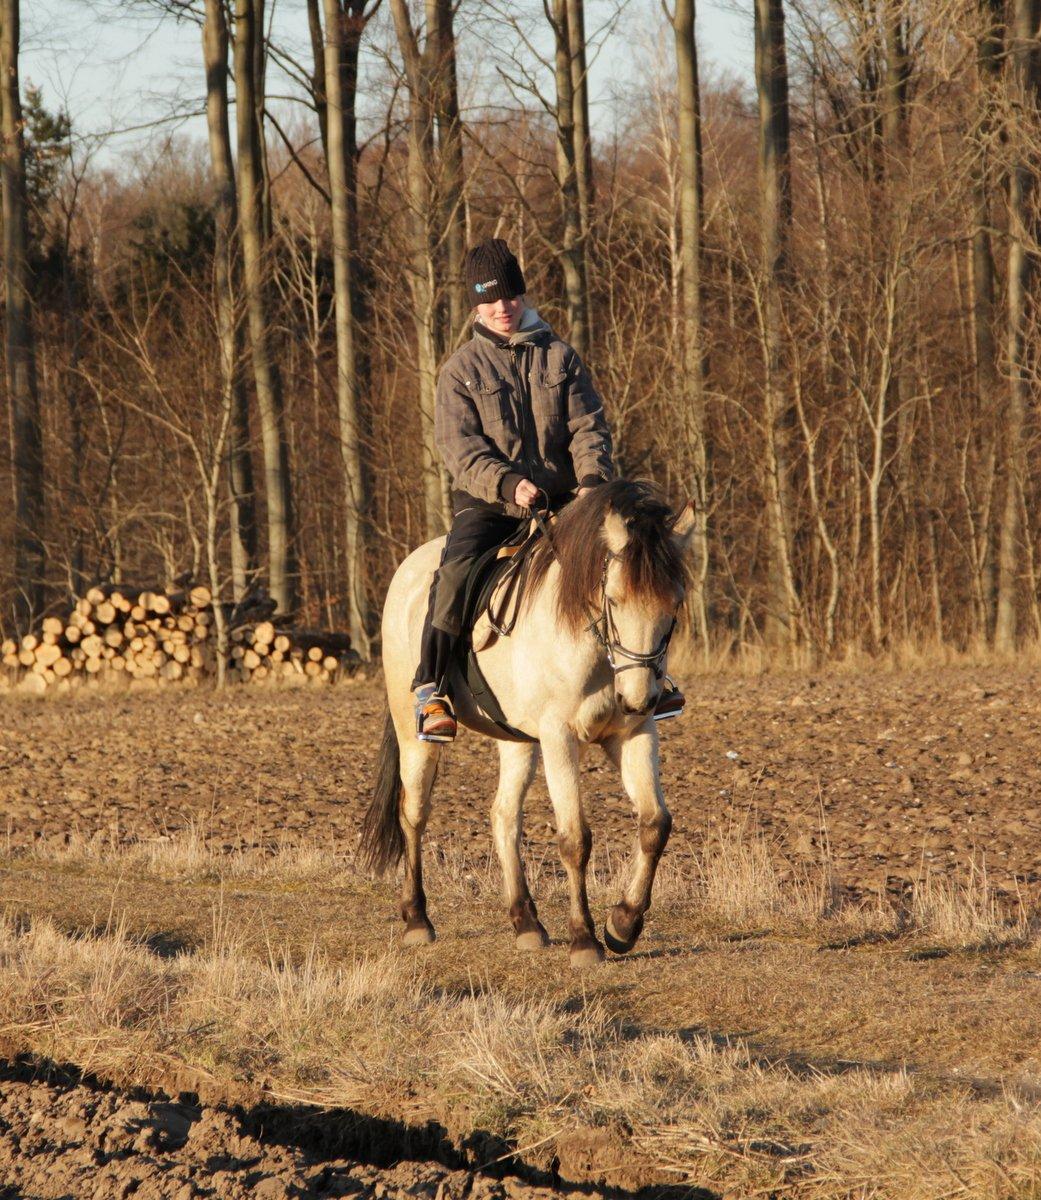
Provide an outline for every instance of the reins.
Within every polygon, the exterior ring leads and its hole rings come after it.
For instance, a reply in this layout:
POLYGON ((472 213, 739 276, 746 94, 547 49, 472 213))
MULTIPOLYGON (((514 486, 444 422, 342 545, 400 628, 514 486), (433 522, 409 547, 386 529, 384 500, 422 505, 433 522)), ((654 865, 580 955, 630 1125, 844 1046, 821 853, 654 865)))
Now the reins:
MULTIPOLYGON (((648 653, 629 650, 619 640, 606 590, 610 562, 621 557, 608 549, 605 556, 601 580, 601 610, 586 627, 603 647, 613 673, 617 675, 628 669, 652 669, 659 680, 665 676, 664 664, 677 621, 675 616, 655 648, 648 653), (620 665, 618 659, 628 660, 620 665)), ((488 608, 489 621, 495 633, 506 638, 512 634, 518 618, 526 578, 532 554, 526 547, 517 557, 503 581, 503 592, 497 616, 488 608), (513 603, 513 608, 508 620, 503 616, 513 603)), ((549 520, 551 513, 548 496, 539 489, 546 501, 545 508, 532 508, 532 517, 554 560, 560 563, 549 520)))

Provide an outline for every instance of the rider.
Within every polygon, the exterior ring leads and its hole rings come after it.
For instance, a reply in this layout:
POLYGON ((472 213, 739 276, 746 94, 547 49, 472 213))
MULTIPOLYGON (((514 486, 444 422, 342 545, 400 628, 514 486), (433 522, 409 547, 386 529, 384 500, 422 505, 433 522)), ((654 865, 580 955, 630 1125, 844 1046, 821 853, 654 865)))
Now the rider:
MULTIPOLYGON (((540 496, 553 508, 613 477, 611 441, 600 399, 579 356, 528 306, 521 267, 503 239, 493 238, 470 249, 464 263, 465 279, 474 314, 473 337, 445 362, 439 374, 435 408, 436 443, 453 481, 453 521, 431 591, 422 637, 420 661, 413 683, 419 739, 444 743, 453 739, 457 729, 447 678, 458 636, 466 578, 476 558, 505 541, 526 524, 540 496)), ((683 706, 683 695, 674 690, 663 693, 655 717, 677 715, 683 706)))

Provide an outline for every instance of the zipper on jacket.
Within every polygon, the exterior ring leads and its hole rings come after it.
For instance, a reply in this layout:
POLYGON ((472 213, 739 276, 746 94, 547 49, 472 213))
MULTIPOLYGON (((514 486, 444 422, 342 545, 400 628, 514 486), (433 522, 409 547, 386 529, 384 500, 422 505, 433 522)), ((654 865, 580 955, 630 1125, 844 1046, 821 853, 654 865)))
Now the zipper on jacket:
POLYGON ((537 438, 535 434, 533 414, 531 410, 531 402, 530 389, 525 393, 518 367, 518 353, 523 354, 524 350, 515 351, 510 347, 509 352, 511 372, 514 378, 515 392, 518 402, 518 412, 524 460, 530 476, 534 474, 536 469, 531 457, 532 452, 537 458, 537 438))

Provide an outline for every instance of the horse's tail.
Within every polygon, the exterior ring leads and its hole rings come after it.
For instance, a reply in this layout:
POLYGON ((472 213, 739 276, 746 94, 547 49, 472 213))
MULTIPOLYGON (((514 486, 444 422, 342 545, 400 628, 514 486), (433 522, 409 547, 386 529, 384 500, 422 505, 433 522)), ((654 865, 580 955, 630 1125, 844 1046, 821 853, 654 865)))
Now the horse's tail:
POLYGON ((388 710, 378 759, 377 773, 373 797, 363 821, 360 846, 360 857, 364 867, 380 875, 400 861, 405 849, 404 837, 399 818, 402 789, 400 773, 400 751, 394 723, 388 710))

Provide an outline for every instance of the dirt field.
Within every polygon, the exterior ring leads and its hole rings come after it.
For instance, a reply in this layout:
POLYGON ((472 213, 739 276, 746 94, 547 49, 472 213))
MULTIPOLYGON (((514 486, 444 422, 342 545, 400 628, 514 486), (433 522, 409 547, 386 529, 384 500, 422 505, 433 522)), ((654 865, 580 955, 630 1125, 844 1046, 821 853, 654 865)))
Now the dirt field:
MULTIPOLYGON (((1041 673, 993 670, 931 670, 910 674, 841 674, 743 679, 712 677, 690 683, 688 715, 663 727, 663 779, 675 822, 673 854, 735 825, 764 832, 779 852, 797 861, 819 861, 826 843, 842 884, 871 891, 934 870, 960 872, 984 860, 995 885, 1031 887, 1041 879, 1041 673)), ((332 848, 351 847, 364 808, 382 721, 382 696, 377 682, 318 692, 231 692, 226 697, 171 691, 115 699, 6 703, 0 723, 0 775, 9 843, 21 847, 37 838, 102 833, 121 839, 161 836, 195 820, 216 841, 229 848, 310 839, 332 848)), ((466 736, 445 755, 429 837, 432 842, 488 846, 487 813, 496 775, 496 757, 488 742, 466 736)), ((629 810, 611 769, 597 752, 584 765, 594 835, 601 848, 628 846, 633 833, 629 810)), ((540 780, 528 806, 528 837, 536 845, 551 841, 551 808, 540 780)))
MULTIPOLYGON (((632 957, 575 977, 559 942, 535 959, 514 953, 488 854, 487 810, 495 779, 495 752, 467 737, 446 756, 431 831, 430 903, 440 940, 428 953, 399 953, 392 883, 360 879, 350 860, 383 715, 374 681, 321 692, 175 693, 4 705, 0 712, 0 778, 8 836, 0 867, 0 1052, 8 1057, 0 1093, 0 1197, 430 1196, 434 1200, 531 1194, 548 1188, 709 1196, 1028 1197, 1041 1185, 1041 956, 1034 917, 1041 862, 1037 793, 1041 770, 1041 708, 1034 671, 945 669, 921 672, 719 679, 688 684, 688 716, 663 728, 663 779, 676 827, 643 943, 632 957)), ((591 755, 584 768, 597 847, 594 912, 604 914, 632 835, 631 819, 606 763, 591 755)), ((530 857, 550 934, 563 932, 564 900, 541 782, 529 805, 530 857)))

